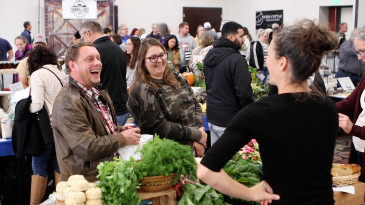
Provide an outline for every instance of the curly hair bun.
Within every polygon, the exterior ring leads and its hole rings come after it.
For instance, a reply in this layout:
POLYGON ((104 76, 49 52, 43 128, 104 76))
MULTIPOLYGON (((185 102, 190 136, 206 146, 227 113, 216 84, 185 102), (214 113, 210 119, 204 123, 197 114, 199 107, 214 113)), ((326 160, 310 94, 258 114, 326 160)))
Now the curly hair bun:
POLYGON ((336 48, 338 43, 336 34, 325 27, 318 25, 314 25, 316 24, 312 21, 308 20, 304 20, 300 22, 299 21, 298 27, 299 25, 299 44, 301 48, 305 51, 309 52, 314 55, 323 55, 324 52, 332 50, 336 48))

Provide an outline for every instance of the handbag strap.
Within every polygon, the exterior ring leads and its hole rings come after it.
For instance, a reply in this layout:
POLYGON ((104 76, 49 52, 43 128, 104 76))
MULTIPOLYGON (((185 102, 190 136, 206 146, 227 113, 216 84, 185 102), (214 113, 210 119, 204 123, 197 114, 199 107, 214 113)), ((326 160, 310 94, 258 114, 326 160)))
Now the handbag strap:
POLYGON ((45 69, 49 71, 55 75, 59 81, 62 87, 63 87, 63 84, 60 79, 54 72, 47 68, 43 67, 45 69))

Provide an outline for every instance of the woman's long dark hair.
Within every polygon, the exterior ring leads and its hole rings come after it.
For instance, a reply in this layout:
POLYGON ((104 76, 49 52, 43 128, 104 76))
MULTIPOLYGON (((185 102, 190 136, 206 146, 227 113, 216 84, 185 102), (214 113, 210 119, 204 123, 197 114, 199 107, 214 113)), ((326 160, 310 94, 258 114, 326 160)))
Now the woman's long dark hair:
POLYGON ((166 50, 170 50, 168 43, 170 39, 174 39, 176 40, 176 44, 174 48, 171 50, 176 51, 180 50, 179 49, 179 46, 177 37, 175 35, 172 35, 168 36, 165 43, 164 42, 164 46, 166 50))
POLYGON ((126 53, 126 64, 129 68, 134 69, 137 61, 139 49, 141 44, 141 40, 137 37, 132 37, 128 38, 130 39, 133 45, 133 59, 131 55, 126 53))

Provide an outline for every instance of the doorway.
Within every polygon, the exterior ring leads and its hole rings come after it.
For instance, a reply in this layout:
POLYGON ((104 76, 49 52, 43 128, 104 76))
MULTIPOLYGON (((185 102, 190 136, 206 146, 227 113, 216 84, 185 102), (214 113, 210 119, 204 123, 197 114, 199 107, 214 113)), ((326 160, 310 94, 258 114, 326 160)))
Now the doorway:
POLYGON ((190 33, 194 38, 196 35, 198 25, 203 25, 205 21, 206 22, 210 22, 212 29, 214 28, 216 32, 220 32, 220 28, 222 20, 222 8, 216 8, 196 7, 183 7, 183 22, 187 22, 189 23, 190 33))

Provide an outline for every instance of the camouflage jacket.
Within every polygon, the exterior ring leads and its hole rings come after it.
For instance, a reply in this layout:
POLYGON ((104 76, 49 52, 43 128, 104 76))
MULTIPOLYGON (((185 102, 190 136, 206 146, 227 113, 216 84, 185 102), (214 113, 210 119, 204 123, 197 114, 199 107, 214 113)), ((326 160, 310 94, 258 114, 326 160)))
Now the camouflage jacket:
POLYGON ((165 84, 162 79, 150 79, 159 86, 157 90, 150 85, 139 82, 131 91, 127 104, 129 112, 133 115, 136 125, 141 128, 141 133, 146 134, 152 134, 157 133, 162 138, 166 138, 174 140, 184 144, 188 144, 192 145, 192 141, 199 141, 201 137, 200 127, 203 127, 202 114, 201 106, 199 104, 192 90, 185 79, 180 76, 182 75, 174 74, 181 87, 178 88, 165 84))

